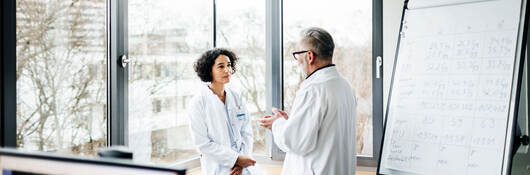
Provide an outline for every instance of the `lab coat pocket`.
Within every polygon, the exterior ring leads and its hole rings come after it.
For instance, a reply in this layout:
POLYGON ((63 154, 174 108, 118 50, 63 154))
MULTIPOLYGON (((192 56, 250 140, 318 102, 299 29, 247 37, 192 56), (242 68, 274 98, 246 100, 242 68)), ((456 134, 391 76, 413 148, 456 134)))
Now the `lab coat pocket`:
POLYGON ((240 110, 236 108, 237 109, 232 110, 230 117, 234 124, 239 128, 241 128, 244 123, 247 119, 248 121, 248 116, 246 114, 243 110, 240 110))
POLYGON ((245 110, 238 108, 235 107, 229 110, 230 114, 231 117, 235 120, 244 120, 248 117, 247 116, 245 112, 245 110))

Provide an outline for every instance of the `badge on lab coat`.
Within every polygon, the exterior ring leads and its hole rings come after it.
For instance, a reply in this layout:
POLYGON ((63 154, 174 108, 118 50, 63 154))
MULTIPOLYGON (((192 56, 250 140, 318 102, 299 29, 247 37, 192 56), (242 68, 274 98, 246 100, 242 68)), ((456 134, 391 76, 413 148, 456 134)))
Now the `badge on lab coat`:
POLYGON ((240 113, 236 115, 236 118, 242 120, 245 118, 245 114, 244 113, 240 113))
POLYGON ((245 110, 243 110, 241 106, 235 106, 235 107, 229 110, 230 116, 232 119, 233 120, 242 121, 246 119, 246 115, 245 110))

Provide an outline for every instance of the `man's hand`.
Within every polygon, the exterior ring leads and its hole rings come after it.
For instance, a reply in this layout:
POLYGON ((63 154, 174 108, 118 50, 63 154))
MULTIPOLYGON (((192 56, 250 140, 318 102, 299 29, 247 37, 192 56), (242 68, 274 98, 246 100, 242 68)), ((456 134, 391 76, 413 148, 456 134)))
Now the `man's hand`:
POLYGON ((242 175, 243 171, 243 168, 237 165, 236 165, 231 169, 230 174, 231 175, 242 175))
POLYGON ((288 120, 289 117, 288 116, 286 112, 284 111, 273 107, 272 109, 272 113, 273 111, 274 115, 278 115, 282 117, 286 120, 288 120))
POLYGON ((288 115, 284 111, 274 108, 272 108, 272 112, 275 114, 272 116, 266 116, 262 119, 259 120, 260 126, 264 127, 270 130, 272 130, 272 125, 276 119, 282 117, 287 120, 288 119, 288 115))
POLYGON ((241 167, 243 168, 247 168, 249 166, 254 166, 256 162, 256 161, 249 157, 243 156, 238 156, 237 160, 236 161, 236 165, 241 167))

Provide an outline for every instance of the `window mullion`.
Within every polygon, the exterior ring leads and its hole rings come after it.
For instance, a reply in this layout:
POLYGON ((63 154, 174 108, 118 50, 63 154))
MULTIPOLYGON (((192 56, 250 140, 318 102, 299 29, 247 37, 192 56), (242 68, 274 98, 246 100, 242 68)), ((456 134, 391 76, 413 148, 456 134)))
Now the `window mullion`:
POLYGON ((16 148, 16 72, 16 0, 3 0, 0 5, 1 33, 0 40, 1 38, 1 48, 0 52, 1 56, 1 69, 0 73, 2 89, 0 95, 1 101, 0 112, 1 110, 0 121, 0 146, 5 147, 9 147, 16 148))
MULTIPOLYGON (((266 110, 270 115, 272 107, 283 108, 283 90, 282 86, 283 80, 283 67, 282 63, 283 58, 282 29, 282 0, 267 0, 266 3, 266 84, 267 88, 266 92, 267 100, 266 110)), ((274 160, 283 160, 286 154, 278 148, 274 143, 271 131, 267 131, 266 141, 267 143, 267 148, 270 157, 274 160)))
POLYGON ((108 68, 107 81, 108 102, 107 113, 108 134, 107 142, 109 146, 118 145, 128 145, 128 103, 127 99, 128 91, 128 68, 130 63, 124 67, 122 67, 122 58, 127 55, 128 48, 127 44, 127 8, 128 0, 113 1, 109 0, 107 2, 107 34, 108 60, 107 64, 108 68))

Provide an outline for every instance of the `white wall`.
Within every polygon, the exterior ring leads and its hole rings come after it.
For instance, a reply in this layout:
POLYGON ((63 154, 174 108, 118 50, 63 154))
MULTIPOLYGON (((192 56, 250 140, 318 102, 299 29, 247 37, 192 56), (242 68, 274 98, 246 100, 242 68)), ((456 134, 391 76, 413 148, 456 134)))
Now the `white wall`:
POLYGON ((398 39, 398 35, 400 26, 402 12, 404 1, 402 0, 384 0, 383 3, 383 105, 383 109, 386 113, 386 107, 392 74, 393 68, 393 64, 395 57, 395 53, 398 39))

